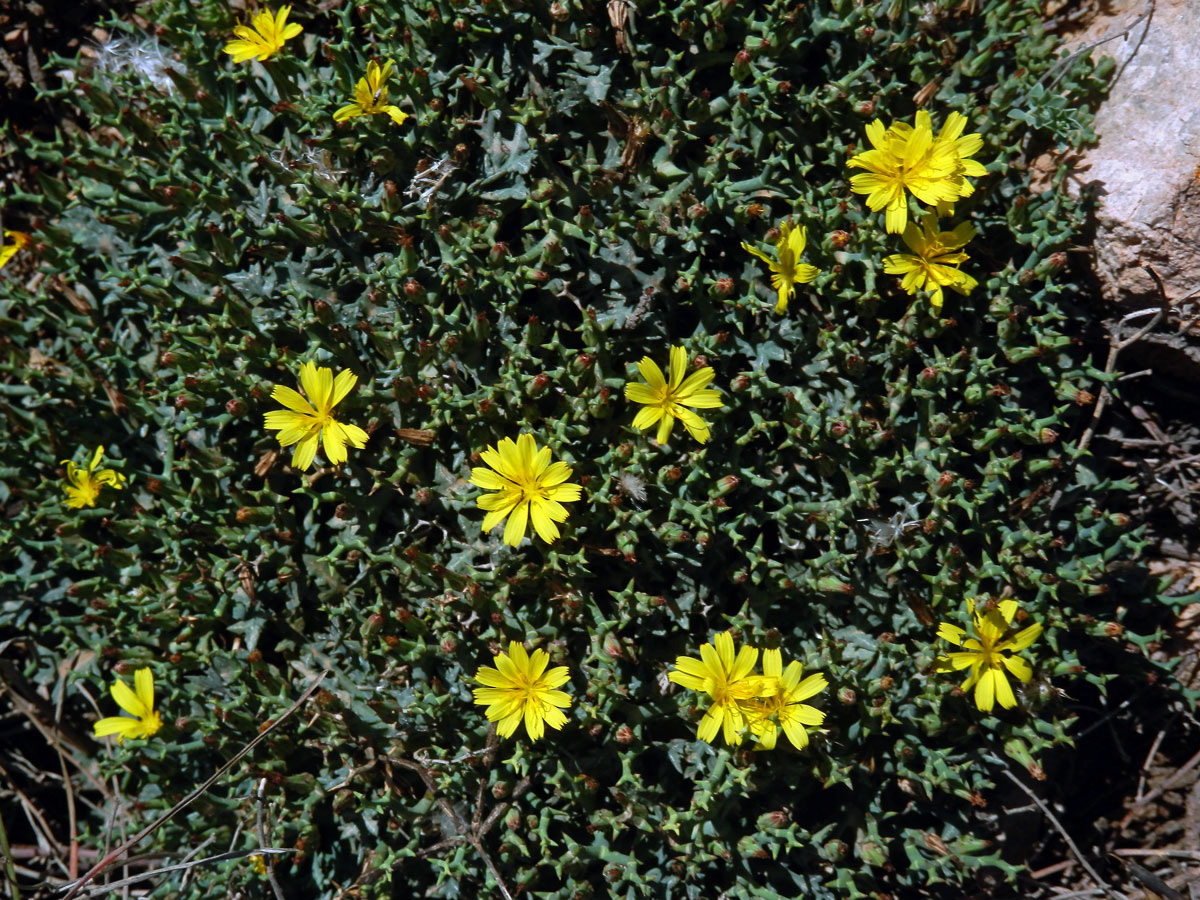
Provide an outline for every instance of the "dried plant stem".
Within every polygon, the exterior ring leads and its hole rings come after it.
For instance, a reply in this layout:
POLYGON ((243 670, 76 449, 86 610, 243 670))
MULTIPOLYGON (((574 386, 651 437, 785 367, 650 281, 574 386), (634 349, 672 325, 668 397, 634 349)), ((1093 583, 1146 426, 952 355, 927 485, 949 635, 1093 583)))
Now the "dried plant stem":
MULTIPOLYGON (((265 832, 263 811, 264 807, 264 792, 267 778, 261 778, 256 788, 256 837, 260 848, 267 844, 265 832)), ((267 864, 266 869, 268 879, 277 900, 286 900, 285 896, 274 872, 274 866, 267 864)))
POLYGON ((4 875, 9 887, 11 897, 15 900, 20 900, 20 894, 16 877, 16 873, 5 827, 2 818, 0 818, 0 855, 4 862, 4 875))
MULTIPOLYGON (((483 799, 486 777, 481 777, 476 794, 476 803, 470 824, 466 823, 454 808, 442 795, 429 767, 410 760, 393 757, 383 757, 388 762, 416 772, 437 801, 443 813, 459 833, 422 850, 419 855, 425 857, 466 842, 476 850, 506 900, 514 900, 490 856, 483 845, 482 840, 510 807, 513 801, 520 797, 531 785, 530 778, 525 778, 515 786, 509 800, 497 804, 484 820, 483 815, 483 799)), ((485 765, 490 766, 494 759, 499 740, 494 723, 489 732, 485 748, 482 752, 485 765)), ((469 755, 481 755, 477 752, 469 755)))
MULTIPOLYGON (((102 871, 205 793, 208 789, 294 713, 315 692, 330 670, 326 670, 316 677, 295 702, 277 719, 273 722, 200 785, 152 823, 108 853, 80 879, 67 886, 68 892, 62 900, 70 900, 102 871)), ((170 867, 158 871, 169 871, 170 867)))
MULTIPOLYGON (((1170 306, 1163 283, 1155 270, 1149 266, 1142 267, 1156 283, 1160 299, 1160 305, 1156 308, 1147 308, 1130 313, 1122 318, 1110 337, 1109 352, 1104 371, 1106 376, 1110 376, 1115 369, 1117 359, 1121 351, 1140 340, 1157 326, 1165 316, 1170 306), (1144 326, 1128 338, 1120 339, 1119 334, 1119 327, 1135 318, 1139 318, 1146 315, 1153 316, 1144 326)), ((1099 421, 1112 394, 1107 383, 1102 385, 1094 407, 1092 417, 1077 445, 1078 452, 1086 450, 1094 436, 1099 421)))
POLYGON ((1121 822, 1120 827, 1124 827, 1131 818, 1136 810, 1160 796, 1165 792, 1170 789, 1195 767, 1200 764, 1200 752, 1197 752, 1186 762, 1179 769, 1175 774, 1159 785, 1136 800, 1121 822))
POLYGON ((1123 894, 1108 886, 1084 856, 1068 833, 1053 813, 1041 798, 1010 771, 1006 768, 1003 773, 1026 794, 1039 808, 1059 833, 1077 860, 1101 890, 1121 900, 1129 900, 1123 894))
POLYGON ((268 848, 260 847, 227 852, 204 858, 167 866, 149 871, 88 890, 79 896, 86 898, 93 898, 171 872, 189 870, 198 866, 248 857, 254 855, 295 853, 295 849, 285 848, 268 848))

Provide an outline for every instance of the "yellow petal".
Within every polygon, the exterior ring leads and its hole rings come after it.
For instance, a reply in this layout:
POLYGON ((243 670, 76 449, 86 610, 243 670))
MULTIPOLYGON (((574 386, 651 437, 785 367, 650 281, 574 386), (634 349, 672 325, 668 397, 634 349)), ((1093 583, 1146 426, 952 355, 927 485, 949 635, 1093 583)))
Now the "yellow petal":
POLYGON ((526 501, 518 504, 508 518, 503 535, 503 541, 507 544, 514 547, 518 546, 525 535, 528 521, 529 509, 530 504, 526 501))
MULTIPOLYGON (((675 415, 663 409, 662 416, 656 436, 657 443, 664 444, 668 442, 675 420, 675 415)), ((644 409, 651 409, 649 407, 644 409)), ((635 424, 637 420, 635 417, 635 424)))
POLYGON ((1002 655, 1000 659, 1009 672, 1021 681, 1026 682, 1030 681, 1032 674, 1032 667, 1026 660, 1020 657, 1002 655))
POLYGON ((649 357, 645 356, 638 364, 638 368, 639 372, 648 384, 649 388, 657 394, 655 395, 661 397, 663 391, 666 386, 666 381, 662 371, 656 363, 649 357))
POLYGON ((146 716, 151 712, 150 708, 143 703, 138 694, 123 681, 118 679, 112 686, 110 690, 113 698, 122 709, 134 716, 140 718, 146 716))
POLYGON ((566 702, 559 705, 569 705, 570 701, 570 697, 563 692, 554 690, 567 682, 570 677, 569 669, 565 666, 559 666, 548 670, 541 676, 541 684, 548 688, 547 694, 562 695, 566 702))
POLYGON ((740 246, 757 258, 766 263, 774 269, 776 265, 776 261, 769 257, 762 251, 743 241, 740 246))
POLYGON ((687 353, 684 347, 680 346, 670 348, 669 366, 670 370, 670 385, 672 389, 676 389, 682 382, 686 371, 687 361, 687 353))
POLYGON ((483 685, 496 688, 504 688, 510 686, 510 682, 496 669, 488 666, 481 666, 477 671, 474 677, 475 681, 483 685))
POLYGON ((993 681, 996 697, 1001 706, 1006 709, 1015 707, 1017 703, 1013 690, 1003 670, 998 668, 990 670, 993 674, 993 681))
POLYGON ((1015 652, 1019 652, 1029 647, 1037 638, 1042 633, 1043 627, 1041 623, 1035 623, 1018 632, 1012 639, 1001 642, 996 649, 1005 649, 1015 652))
POLYGON ((702 740, 711 743, 720 730, 722 725, 723 715, 719 707, 714 703, 708 710, 700 722, 697 729, 697 736, 702 740))
POLYGON ((336 377, 333 382, 331 398, 329 404, 331 408, 336 406, 349 392, 356 385, 358 378, 351 370, 342 370, 336 377))
POLYGON ((329 421, 322 430, 322 443, 327 461, 332 465, 339 465, 345 462, 348 457, 344 432, 341 425, 334 421, 329 421))
MULTIPOLYGON (((509 737, 515 732, 521 721, 522 715, 519 705, 514 712, 497 722, 497 732, 501 738, 505 738, 509 737)), ((491 719, 491 709, 488 712, 489 719, 491 719)))
POLYGON ((386 105, 380 108, 385 113, 389 115, 396 124, 403 124, 410 116, 394 105, 386 105))
POLYGON ((99 738, 117 734, 121 740, 140 729, 140 722, 136 719, 117 716, 119 717, 105 717, 94 723, 94 736, 99 738))
POLYGON ((559 502, 573 502, 580 499, 582 492, 582 486, 575 484, 563 483, 546 488, 547 498, 559 502))
POLYGON ((147 712, 153 710, 154 704, 154 682, 152 670, 147 667, 135 671, 135 691, 137 695, 147 712))
POLYGON ((688 406, 698 408, 719 408, 724 406, 721 394, 717 391, 712 389, 703 389, 692 394, 685 400, 680 401, 688 406))
POLYGON ((765 649, 763 652, 763 658, 762 662, 763 674, 769 678, 781 678, 783 669, 782 666, 782 655, 780 650, 776 648, 774 649, 765 649))
POLYGON ((356 448, 361 449, 366 445, 369 435, 361 428, 355 425, 346 423, 338 423, 342 429, 344 437, 350 444, 356 448))
POLYGON ((975 688, 975 701, 978 709, 984 712, 991 712, 994 707, 994 702, 996 691, 996 670, 988 667, 980 676, 975 688))
POLYGON ((966 633, 961 627, 948 623, 943 622, 939 624, 937 636, 957 646, 961 645, 966 633))
POLYGON ((548 487, 560 484, 571 476, 573 469, 564 462, 559 461, 552 464, 545 469, 539 477, 539 483, 544 487, 548 487))
POLYGON ((663 417, 664 411, 660 406, 646 406, 639 410, 632 423, 632 427, 637 430, 644 430, 651 427, 663 417))
POLYGON ((491 469, 483 467, 472 467, 469 482, 478 487, 488 490, 502 490, 512 487, 513 484, 491 469))
POLYGON ((792 229, 788 235, 788 247, 797 261, 805 249, 806 241, 806 226, 799 226, 792 229))
POLYGON ((801 724, 790 719, 783 723, 783 729, 789 740, 796 749, 804 749, 807 745, 809 740, 807 732, 801 724))
POLYGON ((508 505, 499 506, 488 513, 485 517, 481 526, 481 531, 485 533, 490 531, 497 525, 504 520, 515 507, 517 500, 508 505))
POLYGON ((639 382, 628 382, 625 387, 624 396, 630 401, 642 404, 652 404, 658 402, 658 395, 646 384, 639 382))
POLYGON ((290 466, 299 471, 306 471, 312 464, 318 445, 318 432, 313 432, 298 442, 295 447, 290 466))
POLYGON ((314 408, 320 413, 328 412, 330 408, 328 401, 333 381, 331 369, 324 367, 318 367, 310 360, 302 365, 300 371, 300 382, 314 408))
POLYGON ((532 701, 527 701, 525 706, 524 719, 525 728, 531 740, 535 741, 541 738, 544 732, 543 721, 539 705, 532 701))
POLYGON ((316 412, 307 400, 295 390, 287 386, 276 385, 271 394, 272 399, 297 413, 315 416, 316 412))
POLYGON ((716 659, 722 671, 727 673, 732 670, 735 659, 735 651, 732 635, 727 630, 716 635, 712 645, 701 645, 702 659, 704 655, 704 646, 710 646, 715 652, 716 659))
POLYGON ((692 437, 700 443, 708 442, 710 435, 709 426, 697 415, 689 410, 682 408, 677 408, 675 415, 679 418, 692 437))
POLYGON ((691 405, 688 398, 694 393, 706 387, 715 377, 715 373, 712 367, 705 366, 688 376, 673 393, 676 401, 684 404, 691 405))
POLYGON ((547 512, 543 505, 535 501, 530 503, 530 518, 535 531, 542 540, 549 544, 554 542, 559 536, 559 530, 551 516, 547 512))
POLYGON ((541 711, 541 715, 544 720, 546 725, 559 731, 568 721, 567 716, 558 708, 547 701, 547 705, 543 705, 541 711))

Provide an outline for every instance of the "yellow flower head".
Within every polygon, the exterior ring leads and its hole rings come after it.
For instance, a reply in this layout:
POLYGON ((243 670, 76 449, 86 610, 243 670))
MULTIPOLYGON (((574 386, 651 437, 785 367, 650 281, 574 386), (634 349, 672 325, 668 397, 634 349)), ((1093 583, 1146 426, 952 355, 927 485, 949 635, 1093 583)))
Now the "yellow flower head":
POLYGON ((279 431, 277 438, 283 447, 296 445, 291 462, 292 467, 301 471, 307 470, 313 462, 319 438, 322 442, 326 458, 331 465, 340 465, 348 458, 346 443, 361 449, 368 439, 367 433, 357 426, 338 422, 333 417, 332 410, 347 395, 357 382, 357 376, 348 370, 343 370, 334 378, 331 369, 317 366, 311 360, 301 366, 300 382, 308 398, 291 388, 281 385, 274 387, 272 398, 288 408, 265 413, 265 428, 279 431))
POLYGON ((806 228, 802 226, 794 226, 788 221, 781 226, 780 236, 776 244, 777 261, 773 260, 764 253, 745 242, 740 243, 744 249, 767 264, 770 268, 772 285, 778 291, 778 300, 774 311, 779 315, 786 311, 788 302, 795 292, 795 284, 811 282, 821 271, 814 266, 799 261, 806 244, 806 228))
POLYGON ((65 504, 72 508, 94 507, 102 487, 108 485, 121 490, 126 482, 126 476, 110 468, 98 468, 103 457, 104 447, 101 445, 96 448, 90 463, 86 469, 69 460, 63 460, 62 464, 67 466, 67 484, 63 486, 66 494, 65 504))
POLYGON ((902 276, 901 287, 912 296, 922 289, 930 291, 930 303, 935 313, 940 313, 943 303, 943 287, 948 287, 965 296, 978 285, 976 279, 960 270, 958 266, 970 257, 960 249, 977 235, 971 223, 962 223, 950 231, 938 231, 937 216, 930 212, 922 216, 920 229, 911 221, 905 228, 901 239, 914 253, 889 255, 883 259, 885 273, 902 276))
POLYGON ((851 158, 846 165, 868 170, 851 177, 851 190, 866 195, 867 206, 873 211, 885 210, 886 231, 890 233, 902 233, 907 223, 907 191, 922 202, 946 210, 959 198, 970 195, 974 190, 965 177, 986 174, 983 166, 968 157, 983 145, 979 134, 961 136, 967 118, 958 112, 951 113, 939 134, 935 138, 929 113, 923 110, 916 114, 914 126, 899 121, 885 129, 879 119, 866 126, 867 137, 873 148, 851 158))
POLYGON ((743 707, 744 702, 776 689, 770 681, 752 673, 758 657, 757 649, 744 645, 735 657, 733 639, 729 631, 717 635, 713 644, 703 644, 700 648, 700 659, 682 656, 677 657, 674 668, 668 675, 668 680, 691 690, 702 691, 710 696, 712 702, 698 726, 697 734, 700 739, 711 743, 718 733, 722 731, 726 743, 734 747, 741 743, 741 734, 747 723, 743 707))
MULTIPOLYGON (((977 133, 962 135, 967 122, 966 116, 957 112, 951 112, 934 142, 934 152, 950 152, 954 157, 957 174, 963 179, 959 197, 969 197, 974 191, 974 187, 965 177, 984 177, 988 172, 984 165, 970 158, 982 148, 983 144, 981 135, 977 133)), ((945 201, 938 204, 938 215, 943 218, 951 214, 952 208, 945 201)))
POLYGON ((966 638, 965 630, 953 624, 941 622, 937 633, 939 638, 966 649, 937 658, 935 671, 946 672, 970 668, 970 674, 961 687, 965 691, 974 686, 974 699, 979 710, 990 713, 997 699, 1004 708, 1016 707, 1016 699, 1004 670, 1026 683, 1032 676, 1031 665, 1024 659, 1015 655, 1029 647, 1042 632, 1042 624, 1035 623, 1014 634, 1010 627, 1018 608, 1017 600, 1003 600, 990 609, 978 610, 973 599, 967 599, 966 604, 978 638, 966 638))
POLYGON ((660 443, 667 442, 676 419, 680 420, 691 436, 702 444, 710 438, 710 429, 701 417, 685 407, 706 408, 717 408, 722 406, 720 395, 716 390, 705 388, 716 375, 711 367, 704 366, 685 378, 687 363, 687 351, 682 346, 671 348, 669 358, 670 380, 666 379, 660 367, 647 356, 638 363, 638 370, 647 383, 629 382, 625 388, 625 398, 644 405, 633 421, 633 428, 644 430, 659 422, 656 439, 660 443))
POLYGON ((155 734, 162 726, 161 714, 154 709, 154 683, 151 669, 143 668, 135 671, 135 688, 131 689, 124 681, 118 680, 111 686, 111 693, 118 706, 133 717, 119 716, 102 718, 94 724, 94 736, 100 738, 116 734, 120 743, 126 738, 147 738, 155 734))
POLYGON ((32 240, 30 235, 24 232, 4 229, 3 234, 5 242, 0 249, 0 268, 7 264, 16 253, 28 247, 32 240))
POLYGON ((547 670, 549 656, 544 650, 536 649, 530 657, 521 643, 512 640, 507 654, 500 652, 495 658, 496 668, 481 665, 473 679, 483 687, 473 689, 474 703, 487 706, 486 716, 489 721, 498 723, 497 732, 502 738, 511 736, 523 720, 531 741, 543 737, 545 724, 559 731, 568 719, 560 709, 570 707, 571 697, 565 692, 557 689, 569 680, 569 670, 564 665, 547 670))
POLYGON ((235 26, 234 33, 238 39, 229 41, 223 51, 233 56, 234 62, 239 63, 255 58, 261 62, 265 61, 283 48, 286 41, 300 34, 303 30, 299 24, 285 24, 292 6, 284 5, 273 16, 269 8, 261 10, 252 17, 251 26, 241 25, 235 26))
POLYGON ((763 652, 763 672, 770 689, 759 698, 743 701, 741 707, 751 732, 757 738, 761 748, 770 750, 776 746, 778 724, 796 749, 803 749, 808 743, 808 733, 805 726, 818 727, 823 723, 825 713, 802 702, 827 688, 827 681, 823 674, 817 673, 801 679, 802 665, 797 661, 790 662, 786 670, 782 668, 781 650, 768 649, 763 652))
POLYGON ((335 121, 340 122, 354 117, 385 113, 391 117, 396 124, 402 124, 409 116, 396 106, 388 104, 388 90, 386 84, 393 67, 393 62, 389 60, 381 69, 377 61, 370 61, 367 68, 366 77, 359 80, 355 88, 354 96, 350 102, 336 111, 333 117, 335 121))
POLYGON ((539 450, 532 434, 520 434, 516 442, 507 437, 480 453, 481 459, 491 468, 472 467, 470 481, 474 485, 497 493, 481 495, 477 500, 478 507, 487 511, 481 530, 487 533, 508 516, 503 535, 504 542, 514 547, 520 544, 530 522, 538 535, 547 543, 552 543, 559 535, 557 523, 567 520, 568 510, 561 503, 579 501, 582 489, 579 485, 566 483, 573 470, 562 461, 551 463, 552 452, 548 445, 539 450))

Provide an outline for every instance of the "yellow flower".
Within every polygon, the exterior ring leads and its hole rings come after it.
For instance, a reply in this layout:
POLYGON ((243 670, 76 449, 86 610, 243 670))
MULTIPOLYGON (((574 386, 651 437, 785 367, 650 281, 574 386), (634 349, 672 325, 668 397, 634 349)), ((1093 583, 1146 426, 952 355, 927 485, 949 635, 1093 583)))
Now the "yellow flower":
POLYGON ((720 395, 716 390, 705 388, 714 378, 714 370, 706 365, 684 378, 687 365, 687 354, 683 346, 670 348, 669 360, 670 378, 668 383, 660 367, 647 356, 638 363, 638 370, 647 383, 631 382, 625 385, 625 398, 644 405, 633 421, 633 428, 644 430, 659 422, 656 440, 666 444, 676 419, 680 420, 691 436, 702 444, 710 438, 710 429, 701 417, 685 407, 706 408, 717 408, 722 406, 720 395))
POLYGON ((292 467, 303 472, 309 468, 315 456, 318 440, 322 440, 326 458, 331 465, 339 465, 347 459, 346 443, 360 449, 365 446, 368 436, 360 427, 335 421, 331 411, 347 395, 357 382, 357 376, 348 370, 342 370, 334 379, 331 368, 319 367, 310 361, 301 366, 300 383, 309 399, 292 389, 281 385, 274 387, 271 398, 289 408, 265 413, 265 428, 279 431, 277 438, 283 447, 296 445, 291 462, 292 467))
POLYGON ((333 118, 337 123, 355 117, 383 113, 388 114, 396 124, 402 124, 410 116, 395 106, 387 103, 388 91, 386 84, 393 67, 393 62, 389 60, 382 69, 376 61, 370 61, 367 68, 366 77, 359 80, 355 88, 353 99, 334 113, 333 118))
POLYGON ((757 649, 744 645, 735 657, 733 639, 729 631, 717 635, 713 644, 703 644, 700 648, 700 659, 682 656, 677 657, 674 668, 668 675, 668 680, 689 689, 707 693, 713 701, 698 726, 697 737, 711 744, 718 732, 722 732, 726 743, 734 747, 741 743, 741 734, 747 723, 742 703, 772 690, 776 687, 763 677, 752 674, 758 655, 757 649))
POLYGON ((763 651, 763 672, 771 690, 760 698, 742 702, 742 710, 746 716, 751 733, 755 735, 763 749, 774 749, 777 737, 776 721, 795 748, 802 749, 808 744, 808 735, 805 726, 818 727, 823 723, 825 713, 802 702, 827 688, 827 682, 824 674, 816 673, 801 680, 802 666, 798 661, 791 661, 785 671, 782 667, 781 651, 776 648, 763 651))
POLYGON ((228 42, 223 51, 233 56, 234 62, 241 63, 256 57, 261 62, 265 61, 283 48, 286 41, 300 34, 303 30, 299 24, 285 24, 291 9, 289 4, 280 8, 277 14, 273 15, 268 8, 260 11, 252 17, 250 26, 243 25, 235 26, 234 33, 238 39, 228 42))
POLYGON ((806 230, 804 226, 794 226, 788 221, 781 226, 780 236, 776 244, 777 261, 745 242, 741 242, 741 247, 770 266, 772 286, 779 292, 775 313, 780 314, 786 310, 788 302, 795 292, 795 284, 811 282, 821 271, 814 266, 798 262, 806 244, 806 230))
POLYGON ((121 473, 109 468, 97 469, 105 453, 102 445, 97 447, 89 464, 86 469, 69 460, 62 460, 61 464, 67 465, 67 476, 68 484, 64 485, 66 496, 65 504, 72 508, 95 507, 101 488, 106 484, 118 489, 123 489, 127 478, 121 473))
POLYGON ((873 211, 884 209, 886 230, 890 233, 902 233, 907 223, 907 191, 922 202, 946 209, 958 199, 972 194, 973 188, 964 176, 984 174, 983 166, 967 157, 983 144, 978 134, 960 137, 967 118, 959 113, 952 113, 935 139, 929 114, 922 110, 915 115, 915 127, 898 121, 885 130, 879 119, 866 126, 867 137, 873 148, 851 158, 846 165, 868 170, 850 178, 852 191, 867 195, 866 204, 873 211))
POLYGON ((567 722, 567 717, 560 709, 570 707, 571 697, 565 692, 557 689, 569 680, 569 670, 565 665, 546 670, 550 655, 538 648, 530 657, 521 643, 512 640, 507 654, 500 652, 495 658, 496 668, 481 665, 473 679, 483 687, 473 689, 474 703, 487 706, 486 716, 489 721, 498 723, 497 732, 502 738, 511 736, 523 720, 530 739, 537 740, 543 736, 545 724, 557 730, 567 722))
MULTIPOLYGON (((940 152, 946 148, 955 156, 957 173, 962 176, 981 177, 987 174, 986 168, 980 163, 970 158, 981 149, 983 144, 981 135, 977 133, 962 136, 967 122, 966 116, 957 112, 951 112, 935 140, 935 151, 940 152)), ((974 186, 964 178, 959 197, 969 197, 974 191, 974 186)), ((937 205, 939 217, 945 217, 951 215, 952 207, 943 201, 937 205)))
POLYGON ((962 223, 950 231, 938 231, 937 218, 932 212, 922 216, 920 229, 911 221, 905 228, 902 239, 914 254, 892 254, 883 259, 885 273, 903 276, 901 287, 912 296, 922 289, 931 291, 930 303, 935 313, 940 313, 943 303, 943 287, 948 287, 965 296, 978 285, 976 279, 960 270, 957 265, 968 260, 969 256, 960 249, 977 235, 971 223, 962 223))
POLYGON ((579 501, 582 489, 579 485, 566 483, 573 470, 563 462, 550 463, 552 454, 549 445, 539 450, 532 434, 520 434, 516 442, 507 437, 480 453, 482 460, 492 468, 472 467, 470 482, 475 486, 497 492, 480 496, 477 500, 478 507, 487 511, 481 530, 487 533, 508 516, 503 535, 504 542, 514 547, 520 544, 530 522, 538 535, 547 543, 552 543, 559 535, 557 523, 567 520, 568 510, 561 503, 579 501))
POLYGON ((124 681, 118 680, 111 687, 112 697, 121 708, 135 718, 120 716, 102 718, 94 724, 94 736, 98 738, 116 734, 120 743, 126 738, 147 738, 155 734, 162 726, 161 714, 154 710, 154 684, 152 672, 148 667, 135 671, 135 689, 131 689, 124 681))
POLYGON ((966 647, 964 651, 952 652, 936 660, 935 671, 946 672, 970 668, 970 674, 961 687, 965 691, 974 686, 974 699, 979 710, 990 713, 997 699, 1004 708, 1016 707, 1016 699, 1004 670, 1026 683, 1032 676, 1031 665, 1024 659, 1015 655, 1029 647, 1042 632, 1042 624, 1035 623, 1016 633, 1011 633, 1011 625, 1018 608, 1017 600, 1002 600, 990 609, 977 610, 974 599, 967 599, 966 604, 978 638, 966 638, 965 630, 953 624, 941 622, 937 633, 939 637, 957 646, 966 647))
POLYGON ((7 264, 16 253, 28 247, 31 242, 31 236, 27 233, 19 231, 4 229, 3 234, 6 241, 11 238, 13 243, 5 243, 0 249, 0 268, 7 264))

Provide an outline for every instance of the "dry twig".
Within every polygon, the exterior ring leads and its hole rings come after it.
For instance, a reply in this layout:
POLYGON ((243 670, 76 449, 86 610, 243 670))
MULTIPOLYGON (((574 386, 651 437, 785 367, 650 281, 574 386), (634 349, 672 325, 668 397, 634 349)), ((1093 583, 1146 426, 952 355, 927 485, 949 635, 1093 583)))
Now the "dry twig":
POLYGON ((1039 808, 1059 833, 1072 853, 1099 888, 1119 900, 1129 900, 1122 893, 1108 886, 1084 856, 1068 833, 1054 814, 1040 797, 1006 768, 1003 773, 1026 794, 1039 808))
MULTIPOLYGON (((142 830, 110 852, 81 878, 67 886, 68 892, 62 900, 70 900, 102 871, 205 793, 210 787, 262 742, 308 700, 328 674, 327 669, 315 679, 289 708, 199 786, 142 830)), ((238 856, 250 854, 238 852, 238 856)), ((171 867, 159 871, 170 871, 171 867)))
MULTIPOLYGON (((1170 307, 1162 281, 1153 267, 1143 266, 1144 270, 1149 274, 1156 284, 1160 299, 1160 305, 1156 308, 1138 310, 1123 317, 1110 335, 1110 348, 1104 371, 1105 375, 1109 376, 1113 373, 1120 352, 1140 340, 1157 326, 1166 315, 1170 307), (1149 322, 1129 337, 1123 339, 1119 336, 1121 326, 1135 319, 1147 315, 1153 316, 1149 322)), ((1092 417, 1077 445, 1078 452, 1086 450, 1094 436, 1098 423, 1111 396, 1111 391, 1107 383, 1101 386, 1093 411, 1092 417)))
POLYGON ((1136 810, 1160 796, 1176 784, 1195 767, 1200 764, 1200 752, 1197 752, 1173 775, 1161 784, 1136 800, 1121 821, 1118 828, 1124 828, 1131 819, 1136 810))
MULTIPOLYGON (((420 851, 419 856, 427 857, 463 843, 468 843, 479 855, 506 900, 514 900, 490 856, 483 845, 482 840, 511 806, 531 785, 530 778, 523 778, 514 788, 509 799, 496 805, 484 820, 483 815, 483 792, 487 777, 481 777, 476 795, 476 805, 470 824, 466 823, 451 804, 442 796, 430 768, 410 760, 385 756, 384 761, 416 772, 437 802, 442 812, 455 828, 456 834, 420 851)), ((483 752, 485 765, 491 766, 499 741, 494 724, 489 732, 487 744, 483 752)))

